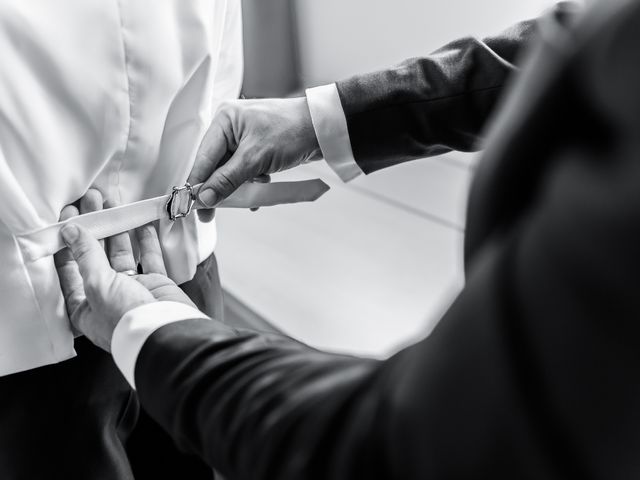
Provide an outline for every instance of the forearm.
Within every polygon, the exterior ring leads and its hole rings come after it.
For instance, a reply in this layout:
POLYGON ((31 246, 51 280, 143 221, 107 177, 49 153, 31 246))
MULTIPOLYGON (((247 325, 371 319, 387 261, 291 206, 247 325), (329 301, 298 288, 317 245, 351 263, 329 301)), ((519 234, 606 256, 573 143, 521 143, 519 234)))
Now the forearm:
MULTIPOLYGON (((521 348, 517 338, 508 338, 507 322, 518 322, 518 318, 505 318, 501 299, 494 294, 503 286, 502 268, 509 263, 499 261, 470 280, 470 285, 431 337, 384 362, 321 353, 285 337, 235 331, 219 323, 207 320, 190 320, 165 326, 152 335, 141 351, 136 368, 136 381, 142 406, 171 434, 181 447, 202 457, 212 466, 231 479, 304 479, 400 478, 500 478, 508 472, 523 477, 549 454, 535 428, 536 419, 522 402, 521 384, 512 376, 523 374, 512 350, 521 348), (484 307, 478 308, 480 294, 484 307)), ((539 478, 554 478, 546 470, 539 478)))
POLYGON ((522 320, 506 307, 512 300, 506 270, 512 262, 506 251, 497 250, 470 277, 466 289, 430 337, 383 362, 321 353, 286 337, 234 330, 212 320, 189 320, 164 326, 153 334, 143 346, 136 365, 136 383, 141 404, 183 448, 197 454, 230 479, 295 479, 331 478, 337 480, 357 478, 503 478, 508 473, 523 478, 534 468, 539 470, 540 478, 553 478, 555 466, 548 459, 557 453, 547 445, 549 431, 539 432, 540 422, 554 418, 549 411, 532 411, 524 396, 538 399, 540 384, 532 383, 527 392, 522 390, 528 374, 522 364, 531 361, 522 350, 524 338, 514 335, 522 320))
POLYGON ((368 173, 409 160, 441 154, 452 150, 471 151, 481 148, 480 136, 504 91, 507 83, 517 69, 515 61, 535 35, 535 21, 521 22, 499 36, 483 40, 467 37, 453 42, 426 57, 410 60, 393 69, 355 77, 337 84, 348 127, 350 140, 355 159, 364 172, 368 173))
POLYGON ((142 404, 172 435, 182 447, 203 457, 211 465, 229 477, 241 479, 350 478, 344 472, 379 470, 385 459, 370 454, 375 444, 373 432, 377 424, 376 392, 370 390, 376 382, 379 362, 321 353, 286 337, 235 331, 217 322, 191 320, 170 325, 157 331, 143 348, 136 369, 136 382, 142 404))

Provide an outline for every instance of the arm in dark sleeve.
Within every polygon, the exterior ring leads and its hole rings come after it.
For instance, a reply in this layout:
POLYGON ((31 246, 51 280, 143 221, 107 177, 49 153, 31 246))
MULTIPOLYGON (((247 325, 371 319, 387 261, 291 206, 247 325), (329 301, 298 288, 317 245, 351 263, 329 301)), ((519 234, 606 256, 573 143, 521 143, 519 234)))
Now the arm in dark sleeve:
MULTIPOLYGON (((339 94, 345 114, 354 157, 363 172, 368 173, 410 160, 446 153, 452 150, 473 151, 480 148, 480 136, 500 99, 509 80, 517 70, 516 65, 526 47, 534 41, 537 35, 537 21, 532 20, 519 23, 498 35, 482 40, 470 37, 457 40, 423 58, 411 59, 395 68, 374 73, 357 76, 337 84, 339 94)), ((556 7, 557 17, 567 23, 575 10, 563 2, 556 7)))
POLYGON ((384 362, 321 353, 286 337, 237 331, 211 320, 189 320, 162 327, 145 342, 136 365, 136 382, 142 406, 185 448, 198 454, 231 479, 349 479, 360 478, 443 479, 510 478, 529 479, 584 478, 603 479, 636 478, 640 472, 640 418, 637 413, 640 400, 640 358, 638 351, 640 300, 638 279, 640 204, 637 200, 640 175, 636 156, 583 159, 569 156, 550 178, 544 194, 512 231, 477 252, 465 289, 429 337, 384 362))
MULTIPOLYGON (((603 218, 592 218, 588 210, 597 201, 587 190, 569 188, 572 175, 568 171, 557 190, 568 194, 547 199, 511 236, 478 254, 463 292, 429 338, 383 362, 321 353, 286 337, 238 331, 210 320, 191 320, 168 325, 155 332, 144 345, 136 364, 136 382, 142 405, 183 447, 198 454, 231 479, 473 478, 592 478, 579 468, 606 451, 608 465, 615 465, 627 449, 616 428, 623 426, 626 433, 640 428, 633 416, 640 395, 637 382, 626 383, 624 372, 640 370, 637 354, 630 346, 637 330, 631 317, 618 317, 624 311, 640 313, 632 277, 624 290, 605 292, 598 283, 612 266, 591 256, 590 243, 603 218), (610 308, 615 316, 607 316, 601 308, 610 308), (606 324, 613 321, 615 327, 607 333, 606 324), (608 435, 598 435, 603 427, 608 435)), ((601 163, 591 162, 586 165, 597 170, 601 163)), ((573 173, 583 179, 588 170, 573 173)), ((600 234, 612 234, 616 230, 604 229, 600 234)))
POLYGON ((517 333, 521 318, 513 318, 502 297, 507 282, 503 252, 496 252, 477 272, 451 310, 429 338, 384 362, 321 353, 285 337, 233 331, 212 320, 190 320, 168 325, 155 332, 144 345, 136 365, 136 382, 142 406, 168 431, 181 447, 199 455, 230 479, 309 479, 400 478, 404 479, 483 478, 553 478, 563 468, 554 462, 562 457, 561 441, 547 430, 552 417, 545 404, 537 405, 540 385, 529 380, 527 358, 521 362, 523 342, 517 333))
POLYGON ((136 365, 136 382, 143 407, 185 448, 199 454, 230 479, 349 479, 356 478, 449 479, 505 478, 532 479, 626 479, 640 476, 640 415, 640 356, 638 352, 640 305, 638 266, 640 262, 640 167, 638 163, 638 70, 628 39, 638 38, 640 7, 633 18, 626 9, 614 31, 592 36, 578 67, 568 72, 574 108, 561 108, 562 119, 588 129, 555 146, 536 194, 517 219, 490 236, 475 252, 464 289, 429 337, 384 362, 321 353, 286 337, 237 331, 211 320, 191 320, 162 327, 145 342, 136 365), (588 115, 606 116, 608 128, 596 130, 588 115), (596 104, 595 111, 577 107, 596 104))
POLYGON ((577 105, 594 100, 618 129, 615 136, 604 130, 597 149, 590 143, 595 133, 589 129, 584 144, 558 149, 534 200, 517 220, 490 238, 475 254, 464 289, 430 336, 384 362, 321 353, 286 337, 238 331, 211 320, 188 320, 158 329, 144 344, 136 365, 136 382, 142 405, 186 448, 200 455, 232 479, 473 478, 557 479, 562 478, 620 479, 640 476, 640 423, 640 357, 638 350, 640 307, 638 268, 640 264, 638 132, 639 125, 636 50, 632 47, 640 29, 640 7, 630 2, 609 34, 592 35, 583 65, 570 78, 587 80, 575 92, 577 105))

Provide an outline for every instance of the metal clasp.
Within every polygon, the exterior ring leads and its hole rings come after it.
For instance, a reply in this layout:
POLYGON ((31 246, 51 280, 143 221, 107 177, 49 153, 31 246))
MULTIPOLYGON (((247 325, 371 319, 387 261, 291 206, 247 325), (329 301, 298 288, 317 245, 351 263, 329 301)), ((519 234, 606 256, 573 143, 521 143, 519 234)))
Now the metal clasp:
POLYGON ((196 196, 191 185, 189 183, 185 183, 185 185, 181 187, 174 187, 166 204, 166 209, 170 220, 174 221, 177 219, 187 217, 191 212, 196 200, 196 196))

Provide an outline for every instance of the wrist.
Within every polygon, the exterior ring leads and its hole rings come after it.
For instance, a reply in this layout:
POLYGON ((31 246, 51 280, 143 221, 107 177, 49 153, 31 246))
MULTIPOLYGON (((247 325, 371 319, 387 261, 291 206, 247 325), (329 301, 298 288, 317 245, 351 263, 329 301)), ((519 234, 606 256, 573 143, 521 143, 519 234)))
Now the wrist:
POLYGON ((305 142, 305 151, 306 153, 304 163, 308 163, 314 161, 322 160, 323 156, 313 123, 309 104, 306 96, 295 99, 298 102, 299 116, 302 120, 301 125, 302 130, 301 135, 305 142))
POLYGON ((337 86, 333 84, 307 89, 306 94, 308 109, 314 131, 315 140, 319 147, 321 156, 334 171, 343 181, 348 182, 363 173, 355 159, 349 135, 347 120, 337 86))
POLYGON ((119 313, 114 316, 117 317, 115 323, 119 323, 127 314, 136 309, 152 303, 156 303, 157 301, 155 298, 151 297, 147 299, 141 299, 128 303, 127 305, 120 309, 119 313))
POLYGON ((171 323, 197 318, 209 319, 209 317, 195 308, 178 302, 168 301, 160 301, 140 306, 126 313, 121 320, 112 334, 111 343, 111 350, 116 364, 133 388, 135 388, 135 366, 138 355, 147 339, 158 329, 171 323))

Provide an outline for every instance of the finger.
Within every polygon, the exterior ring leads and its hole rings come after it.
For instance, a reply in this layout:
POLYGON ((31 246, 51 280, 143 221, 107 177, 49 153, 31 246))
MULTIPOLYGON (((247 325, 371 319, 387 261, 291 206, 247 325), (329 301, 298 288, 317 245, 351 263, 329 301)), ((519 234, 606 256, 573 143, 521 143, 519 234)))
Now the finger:
POLYGON ((60 215, 60 221, 65 221, 69 219, 79 215, 79 211, 77 207, 73 205, 68 205, 63 208, 63 209, 60 215))
POLYGON ((80 213, 83 214, 103 209, 103 198, 101 193, 99 190, 91 188, 86 193, 81 199, 80 204, 80 213))
POLYGON ((199 220, 204 223, 209 223, 214 219, 215 215, 215 209, 198 209, 197 212, 199 220))
POLYGON ((205 181, 217 167, 230 157, 230 151, 235 148, 235 144, 232 125, 229 116, 223 107, 216 114, 199 147, 196 155, 193 169, 187 181, 193 185, 195 185, 205 181))
MULTIPOLYGON (((54 255, 54 262, 57 268, 63 266, 70 261, 74 262, 72 255, 68 249, 63 249, 54 255)), ((61 212, 59 220, 62 222, 79 215, 78 209, 73 205, 67 205, 61 212)))
MULTIPOLYGON (((77 265, 69 249, 64 249, 57 254, 54 258, 54 262, 56 263, 61 287, 67 308, 67 310, 71 316, 76 310, 85 300, 85 293, 82 279, 77 265)), ((66 206, 61 213, 60 220, 65 221, 78 215, 88 213, 102 209, 103 200, 101 192, 99 190, 91 188, 85 194, 78 203, 79 209, 74 206, 66 206)))
MULTIPOLYGON (((267 174, 262 174, 264 175, 259 175, 250 181, 254 183, 261 183, 265 184, 271 182, 271 176, 267 174)), ((255 212, 259 210, 259 206, 254 208, 250 208, 250 211, 255 212)))
MULTIPOLYGON (((111 266, 116 272, 124 272, 128 270, 136 270, 137 264, 134 255, 130 237, 128 232, 123 232, 123 233, 110 237, 107 241, 108 258, 111 266)), ((118 205, 115 201, 110 200, 105 203, 105 208, 112 208, 118 205)))
MULTIPOLYGON (((103 197, 100 191, 94 188, 90 188, 81 199, 79 203, 80 205, 79 213, 84 214, 104 209, 103 208, 103 197)), ((100 243, 104 249, 104 241, 101 240, 100 243)))
POLYGON ((252 180, 253 182, 258 183, 270 183, 271 181, 271 176, 267 174, 261 174, 263 175, 259 175, 252 180))
POLYGON ((114 273, 110 266, 104 251, 97 240, 85 229, 70 222, 62 228, 61 233, 66 245, 70 248, 73 257, 78 266, 79 272, 83 281, 85 292, 98 291, 113 277, 114 273))
POLYGON ((135 230, 140 249, 140 263, 145 274, 156 273, 166 275, 166 270, 162 252, 156 229, 151 223, 135 230))
MULTIPOLYGON (((85 294, 82 279, 79 272, 78 267, 69 249, 65 248, 53 256, 67 310, 71 316, 83 302, 85 298, 85 294)), ((78 210, 75 206, 67 206, 62 211, 60 217, 60 221, 65 221, 80 214, 78 210)))
POLYGON ((209 208, 213 207, 236 190, 239 186, 261 174, 258 170, 257 164, 249 161, 249 156, 246 148, 239 147, 229 161, 215 170, 200 189, 197 195, 201 207, 209 208))

